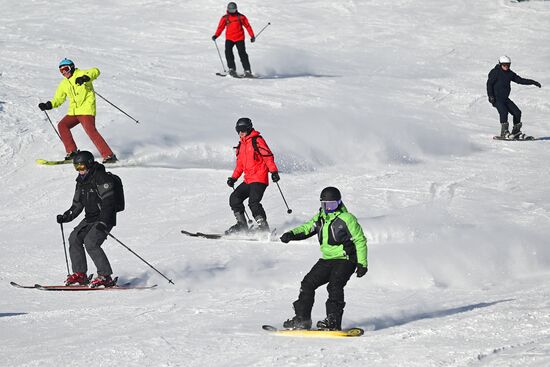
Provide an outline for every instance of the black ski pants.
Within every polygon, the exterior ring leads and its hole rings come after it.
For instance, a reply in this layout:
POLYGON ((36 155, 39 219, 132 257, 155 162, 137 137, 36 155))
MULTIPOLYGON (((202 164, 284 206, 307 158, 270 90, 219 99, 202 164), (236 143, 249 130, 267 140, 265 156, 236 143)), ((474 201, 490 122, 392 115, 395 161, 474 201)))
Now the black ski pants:
POLYGON ((500 123, 503 124, 508 122, 508 114, 510 113, 513 117, 513 124, 516 125, 521 123, 521 111, 514 102, 507 98, 505 99, 496 99, 494 106, 497 110, 499 114, 500 118, 500 123))
POLYGON ((302 281, 298 299, 293 304, 296 315, 304 318, 311 319, 311 313, 314 302, 315 290, 319 287, 327 283, 328 297, 326 304, 326 315, 333 315, 340 325, 345 304, 344 297, 344 288, 350 278, 356 269, 356 264, 348 260, 329 260, 319 259, 302 281))
POLYGON ((225 46, 225 54, 228 68, 231 69, 236 70, 236 68, 233 51, 233 47, 236 45, 241 62, 244 70, 246 71, 250 71, 250 65, 248 55, 246 51, 245 41, 243 40, 235 42, 226 39, 225 46))
POLYGON ((233 211, 242 213, 246 210, 243 203, 248 197, 248 204, 252 213, 253 218, 260 216, 267 220, 265 211, 261 203, 264 193, 268 185, 259 182, 255 182, 248 184, 243 182, 236 188, 230 196, 229 201, 230 206, 233 211))
MULTIPOLYGON (((73 272, 78 272, 87 273, 88 269, 84 247, 97 268, 97 273, 103 275, 110 275, 113 273, 108 259, 101 246, 108 235, 104 232, 96 229, 97 222, 88 223, 84 220, 74 228, 69 237, 69 250, 73 272)), ((107 226, 107 231, 111 230, 112 226, 107 226)))

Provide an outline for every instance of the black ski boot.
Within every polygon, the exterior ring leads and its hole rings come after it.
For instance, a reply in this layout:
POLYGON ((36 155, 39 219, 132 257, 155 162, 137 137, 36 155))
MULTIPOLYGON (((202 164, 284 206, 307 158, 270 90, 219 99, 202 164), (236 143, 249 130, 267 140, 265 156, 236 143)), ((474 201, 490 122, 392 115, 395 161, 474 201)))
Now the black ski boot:
POLYGON ((254 78, 254 76, 250 70, 245 70, 244 73, 243 77, 246 78, 254 78))
POLYGON ((283 323, 283 327, 287 329, 300 329, 307 330, 311 329, 312 323, 311 319, 299 316, 295 316, 291 319, 289 319, 284 322, 283 323))
POLYGON ((64 159, 66 161, 72 161, 73 159, 79 152, 77 149, 76 151, 75 151, 68 153, 67 154, 64 159))
POLYGON ((269 232, 270 230, 269 226, 265 217, 260 215, 256 217, 255 218, 255 219, 258 225, 258 232, 269 232))
POLYGON ((317 328, 321 330, 341 330, 341 317, 337 317, 339 316, 333 314, 329 314, 325 319, 317 322, 317 328))
POLYGON ((509 129, 509 123, 507 122, 501 124, 501 131, 500 136, 501 138, 505 138, 507 139, 509 137, 510 133, 508 129, 509 129))
POLYGON ((229 229, 225 231, 226 235, 249 231, 248 230, 248 225, 245 217, 244 212, 234 212, 235 218, 237 219, 237 223, 229 228, 229 229))
POLYGON ((229 75, 233 77, 239 77, 239 76, 236 71, 235 69, 231 69, 230 67, 229 71, 229 75))
POLYGON ((512 131, 509 138, 515 140, 520 138, 522 135, 521 131, 522 123, 520 122, 521 123, 514 124, 513 127, 512 131))

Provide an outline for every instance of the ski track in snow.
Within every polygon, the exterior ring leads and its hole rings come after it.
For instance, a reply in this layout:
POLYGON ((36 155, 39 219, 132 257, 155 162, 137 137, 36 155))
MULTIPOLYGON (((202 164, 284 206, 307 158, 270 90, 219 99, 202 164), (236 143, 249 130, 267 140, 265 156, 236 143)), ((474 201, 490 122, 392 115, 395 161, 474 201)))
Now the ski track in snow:
MULTIPOLYGON (((261 79, 239 80, 214 76, 221 68, 211 37, 226 4, 215 1, 117 1, 85 4, 39 0, 17 3, 0 0, 0 182, 0 347, 0 366, 273 366, 546 366, 550 364, 550 296, 547 285, 550 280, 550 220, 548 160, 550 96, 547 72, 550 2, 546 2, 399 0, 293 1, 239 3, 240 10, 248 16, 256 32, 272 22, 255 44, 246 43, 253 70, 261 79), (339 186, 349 209, 362 223, 369 242, 369 272, 363 279, 352 278, 346 288, 345 326, 360 326, 367 331, 362 338, 321 339, 278 337, 261 330, 261 324, 281 325, 292 313, 300 282, 319 256, 316 239, 286 245, 279 242, 199 239, 180 235, 180 229, 218 233, 233 223, 225 182, 233 167, 234 123, 241 116, 249 116, 275 153, 282 177, 280 184, 293 213, 289 215, 276 187, 269 187, 263 201, 271 225, 279 234, 309 219, 318 208, 318 192, 327 185, 339 186), (94 89, 139 120, 139 126, 98 98, 97 126, 122 161, 111 169, 123 179, 127 205, 113 234, 177 283, 173 286, 111 239, 103 245, 121 282, 160 285, 155 290, 114 292, 45 292, 10 287, 9 280, 24 284, 63 282, 66 272, 60 231, 54 216, 70 207, 76 173, 71 166, 37 167, 35 158, 61 159, 63 149, 38 103, 51 98, 60 79, 56 62, 67 56, 82 69, 96 66, 102 71, 94 89), (490 139, 499 130, 497 115, 485 97, 485 78, 501 53, 510 55, 517 74, 540 81, 543 89, 513 84, 511 97, 523 111, 524 131, 542 139, 534 142, 500 142, 490 139)), ((313 320, 324 318, 325 287, 318 289, 313 320)), ((79 126, 72 131, 80 148, 97 152, 79 126)), ((48 112, 54 124, 64 116, 66 105, 48 112)), ((76 223, 65 224, 66 237, 76 223)))

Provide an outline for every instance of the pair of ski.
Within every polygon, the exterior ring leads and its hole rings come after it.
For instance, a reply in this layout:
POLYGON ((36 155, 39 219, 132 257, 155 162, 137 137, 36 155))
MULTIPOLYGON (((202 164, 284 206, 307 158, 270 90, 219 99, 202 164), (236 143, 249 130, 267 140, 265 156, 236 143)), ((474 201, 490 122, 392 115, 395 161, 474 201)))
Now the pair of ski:
MULTIPOLYGON (((40 165, 44 165, 49 166, 56 165, 71 164, 74 162, 71 160, 52 160, 40 159, 36 159, 35 162, 40 165)), ((116 163, 105 163, 109 165, 111 165, 116 163)))
POLYGON ((269 325, 263 325, 262 328, 267 331, 272 332, 278 335, 290 336, 313 337, 320 337, 327 338, 338 337, 358 337, 364 335, 364 330, 360 328, 354 327, 342 330, 338 330, 304 329, 279 329, 273 326, 269 325))
POLYGON ((38 284, 32 285, 21 285, 14 282, 10 282, 10 286, 11 285, 17 288, 28 289, 36 289, 44 291, 106 291, 129 290, 139 290, 152 289, 158 286, 157 285, 145 286, 135 286, 130 282, 119 285, 115 285, 111 287, 100 287, 92 288, 86 285, 42 285, 38 284))
POLYGON ((257 236, 250 235, 245 237, 241 235, 235 234, 230 234, 230 235, 215 233, 192 232, 185 230, 181 230, 182 234, 192 237, 197 237, 201 238, 219 240, 224 239, 246 241, 256 241, 260 242, 265 241, 274 241, 276 234, 276 229, 274 229, 270 232, 256 232, 257 236))

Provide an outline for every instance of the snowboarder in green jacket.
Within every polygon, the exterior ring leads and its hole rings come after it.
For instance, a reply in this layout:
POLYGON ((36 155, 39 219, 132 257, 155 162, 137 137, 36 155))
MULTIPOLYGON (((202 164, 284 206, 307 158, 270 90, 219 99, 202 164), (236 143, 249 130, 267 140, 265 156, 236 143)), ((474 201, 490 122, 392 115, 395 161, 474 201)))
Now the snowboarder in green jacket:
POLYGON ((317 328, 324 330, 341 330, 341 324, 344 307, 344 288, 354 271, 360 278, 368 272, 367 251, 367 242, 362 229, 355 216, 348 212, 342 201, 340 190, 334 187, 327 187, 320 193, 321 207, 318 213, 308 222, 285 233, 279 238, 285 243, 295 240, 302 240, 317 234, 320 245, 322 256, 301 282, 299 297, 293 304, 296 315, 283 323, 284 328, 295 329, 310 329, 312 324, 311 313, 314 302, 315 289, 327 283, 328 297, 326 304, 326 319, 317 322, 317 328))

